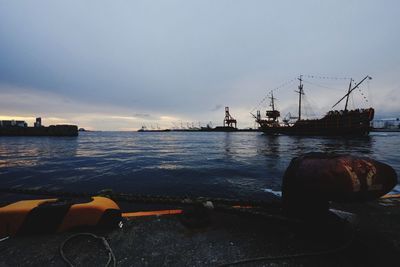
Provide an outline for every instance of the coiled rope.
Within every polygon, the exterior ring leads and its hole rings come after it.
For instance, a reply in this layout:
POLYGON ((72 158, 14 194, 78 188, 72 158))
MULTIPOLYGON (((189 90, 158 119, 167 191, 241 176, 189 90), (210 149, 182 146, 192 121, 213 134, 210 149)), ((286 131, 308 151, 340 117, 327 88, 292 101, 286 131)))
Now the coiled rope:
POLYGON ((93 238, 97 240, 101 240, 108 253, 108 260, 105 266, 108 267, 112 261, 113 265, 111 266, 115 267, 116 265, 116 259, 114 254, 107 240, 103 237, 101 237, 91 233, 79 233, 73 235, 69 237, 64 241, 62 243, 60 246, 59 251, 62 258, 70 267, 74 267, 74 266, 70 260, 65 256, 64 249, 65 244, 69 242, 71 240, 79 236, 88 236, 93 238))

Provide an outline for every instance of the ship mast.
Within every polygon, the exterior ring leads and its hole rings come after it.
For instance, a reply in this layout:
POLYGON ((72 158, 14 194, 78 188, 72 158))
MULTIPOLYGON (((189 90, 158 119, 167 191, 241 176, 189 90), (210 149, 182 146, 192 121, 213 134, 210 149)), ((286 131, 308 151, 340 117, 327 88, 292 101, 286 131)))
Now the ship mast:
POLYGON ((299 104, 298 117, 298 121, 302 120, 301 119, 301 105, 302 95, 304 95, 302 80, 302 75, 300 75, 300 77, 298 79, 300 83, 298 87, 299 91, 296 91, 294 92, 299 93, 299 104))
POLYGON ((271 98, 271 102, 270 106, 272 107, 272 111, 275 111, 274 102, 274 100, 277 98, 274 98, 273 93, 271 90, 271 95, 270 100, 271 98))
POLYGON ((349 86, 348 91, 348 92, 345 105, 345 109, 343 110, 347 111, 349 96, 350 96, 350 92, 352 84, 353 79, 351 77, 349 86))
POLYGON ((365 77, 350 90, 349 90, 347 94, 342 97, 337 103, 332 106, 333 109, 337 104, 338 104, 345 98, 349 96, 355 89, 357 89, 360 84, 364 82, 367 78, 371 80, 372 79, 371 77, 367 75, 366 77, 365 77))

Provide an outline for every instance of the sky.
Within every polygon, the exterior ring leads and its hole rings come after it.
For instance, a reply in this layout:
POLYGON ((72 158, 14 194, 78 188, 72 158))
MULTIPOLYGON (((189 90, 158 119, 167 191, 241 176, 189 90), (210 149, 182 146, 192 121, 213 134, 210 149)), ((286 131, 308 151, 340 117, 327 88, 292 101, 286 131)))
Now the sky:
POLYGON ((0 0, 0 119, 22 119, 32 124, 35 117, 40 116, 45 125, 67 123, 94 130, 135 130, 142 126, 166 128, 212 122, 214 126, 222 124, 225 106, 229 106, 232 116, 237 118, 239 128, 254 127, 254 121, 250 113, 256 106, 264 110, 270 102, 261 102, 273 89, 277 107, 283 115, 297 112, 297 76, 304 75, 304 90, 306 94, 304 116, 322 116, 347 90, 350 76, 357 82, 369 74, 373 79, 362 84, 350 101, 352 108, 374 106, 377 118, 400 117, 400 28, 400 1, 343 0, 327 1, 210 0, 96 1, 22 1, 0 0))

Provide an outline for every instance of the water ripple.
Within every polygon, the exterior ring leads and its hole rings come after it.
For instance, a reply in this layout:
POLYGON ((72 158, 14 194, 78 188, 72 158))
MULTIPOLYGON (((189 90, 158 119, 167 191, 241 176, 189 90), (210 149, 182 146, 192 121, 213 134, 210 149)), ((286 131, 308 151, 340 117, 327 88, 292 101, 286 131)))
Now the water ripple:
POLYGON ((0 186, 17 186, 53 188, 75 191, 95 191, 105 188, 109 188, 122 192, 174 195, 201 195, 231 197, 263 197, 268 194, 280 191, 281 177, 292 158, 308 152, 336 152, 368 156, 392 165, 400 174, 399 154, 400 150, 399 133, 382 134, 378 133, 365 138, 341 138, 270 136, 265 136, 259 133, 211 133, 181 132, 154 133, 112 132, 81 133, 78 138, 30 137, 0 137, 0 186))

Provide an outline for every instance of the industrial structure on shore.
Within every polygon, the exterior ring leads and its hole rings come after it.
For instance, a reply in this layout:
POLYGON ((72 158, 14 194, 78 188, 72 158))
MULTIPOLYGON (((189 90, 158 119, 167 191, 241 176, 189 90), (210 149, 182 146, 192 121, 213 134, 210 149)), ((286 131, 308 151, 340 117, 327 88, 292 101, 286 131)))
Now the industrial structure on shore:
POLYGON ((197 127, 194 126, 194 123, 187 123, 187 127, 184 127, 184 125, 182 122, 180 127, 175 127, 171 129, 160 129, 157 125, 157 128, 151 127, 149 130, 144 124, 137 132, 165 132, 174 131, 181 132, 179 131, 188 132, 223 132, 246 131, 260 131, 257 129, 250 129, 252 128, 244 129, 237 129, 237 120, 230 114, 229 107, 225 107, 225 116, 223 121, 222 126, 213 127, 212 122, 207 123, 207 124, 204 128, 199 122, 199 126, 197 127))

